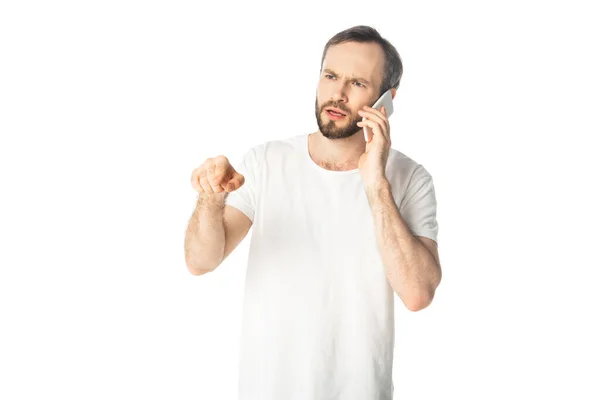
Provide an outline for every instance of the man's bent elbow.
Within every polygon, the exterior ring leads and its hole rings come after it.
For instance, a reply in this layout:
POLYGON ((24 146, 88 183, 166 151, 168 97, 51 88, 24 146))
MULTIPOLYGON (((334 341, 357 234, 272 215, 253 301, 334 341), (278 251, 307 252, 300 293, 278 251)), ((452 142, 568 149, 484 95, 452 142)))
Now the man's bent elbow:
POLYGON ((432 291, 420 291, 419 293, 415 293, 402 300, 404 304, 409 311, 416 312, 424 309, 430 305, 433 300, 434 294, 432 291))
POLYGON ((186 261, 186 265, 188 270, 192 275, 197 276, 203 275, 210 272, 215 271, 213 270, 217 267, 208 267, 194 264, 187 262, 186 261))

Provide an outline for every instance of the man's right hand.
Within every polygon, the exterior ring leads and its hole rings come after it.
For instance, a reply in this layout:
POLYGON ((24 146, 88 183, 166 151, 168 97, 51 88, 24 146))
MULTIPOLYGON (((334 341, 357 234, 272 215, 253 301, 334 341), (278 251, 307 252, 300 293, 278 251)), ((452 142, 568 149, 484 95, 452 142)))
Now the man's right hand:
POLYGON ((209 158, 199 167, 193 170, 191 179, 192 187, 200 194, 204 193, 209 194, 234 191, 240 188, 245 182, 244 176, 236 171, 225 156, 220 155, 213 158, 209 158))

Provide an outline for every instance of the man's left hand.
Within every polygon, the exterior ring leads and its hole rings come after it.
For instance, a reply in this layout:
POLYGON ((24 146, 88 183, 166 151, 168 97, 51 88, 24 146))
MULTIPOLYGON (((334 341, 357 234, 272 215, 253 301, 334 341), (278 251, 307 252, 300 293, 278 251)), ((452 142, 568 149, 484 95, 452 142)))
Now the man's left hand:
POLYGON ((385 174, 385 168, 391 147, 390 128, 386 112, 383 106, 379 110, 366 106, 357 112, 366 119, 356 124, 361 127, 366 127, 367 133, 366 151, 360 156, 358 165, 365 187, 369 187, 386 179, 385 174))

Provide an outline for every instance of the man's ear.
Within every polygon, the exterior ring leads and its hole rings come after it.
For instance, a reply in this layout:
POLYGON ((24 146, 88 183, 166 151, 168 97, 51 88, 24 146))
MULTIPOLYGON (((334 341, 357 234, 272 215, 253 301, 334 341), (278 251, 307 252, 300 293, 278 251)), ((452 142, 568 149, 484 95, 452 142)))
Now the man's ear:
POLYGON ((397 89, 396 88, 392 88, 391 91, 392 99, 395 97, 397 89))

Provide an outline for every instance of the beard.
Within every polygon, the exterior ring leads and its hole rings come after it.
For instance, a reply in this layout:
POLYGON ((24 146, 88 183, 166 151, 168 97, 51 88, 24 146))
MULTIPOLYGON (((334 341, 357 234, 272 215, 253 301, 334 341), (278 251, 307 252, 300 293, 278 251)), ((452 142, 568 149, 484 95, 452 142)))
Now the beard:
POLYGON ((318 98, 315 101, 315 114, 319 130, 323 135, 325 137, 329 139, 344 139, 352 136, 363 129, 355 125, 362 120, 361 115, 354 115, 343 108, 331 103, 324 104, 321 108, 318 104, 318 98), (347 115, 341 120, 331 120, 321 116, 325 108, 331 106, 341 110, 347 115))

